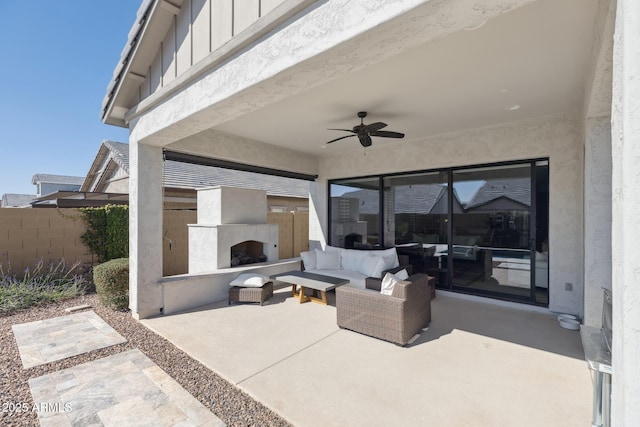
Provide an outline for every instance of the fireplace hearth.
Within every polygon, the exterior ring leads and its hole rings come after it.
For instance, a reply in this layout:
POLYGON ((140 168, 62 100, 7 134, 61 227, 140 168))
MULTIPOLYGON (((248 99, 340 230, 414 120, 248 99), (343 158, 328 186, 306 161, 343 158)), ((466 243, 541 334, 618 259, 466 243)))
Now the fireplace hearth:
POLYGON ((267 256, 263 252, 264 245, 262 242, 252 241, 248 241, 237 244, 231 247, 231 262, 230 260, 231 267, 235 267, 241 265, 263 262, 267 261, 267 256))

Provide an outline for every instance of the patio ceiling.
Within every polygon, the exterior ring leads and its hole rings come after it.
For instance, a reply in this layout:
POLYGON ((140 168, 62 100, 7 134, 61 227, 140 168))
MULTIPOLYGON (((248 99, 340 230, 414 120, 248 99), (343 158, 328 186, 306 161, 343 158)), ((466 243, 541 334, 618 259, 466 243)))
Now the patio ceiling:
MULTIPOLYGON (((356 138, 349 138, 327 146, 324 142, 347 134, 327 128, 351 128, 360 122, 355 113, 362 110, 370 112, 364 123, 383 121, 389 125, 387 130, 404 132, 406 141, 459 130, 476 128, 541 116, 570 112, 581 113, 584 109, 587 78, 591 72, 596 10, 598 5, 597 0, 539 0, 489 20, 479 28, 470 28, 403 52, 295 95, 216 126, 212 130, 316 155, 333 154, 361 149, 356 138), (519 109, 509 110, 512 105, 518 105, 519 109)), ((374 146, 385 144, 403 144, 402 140, 374 138, 374 146)))

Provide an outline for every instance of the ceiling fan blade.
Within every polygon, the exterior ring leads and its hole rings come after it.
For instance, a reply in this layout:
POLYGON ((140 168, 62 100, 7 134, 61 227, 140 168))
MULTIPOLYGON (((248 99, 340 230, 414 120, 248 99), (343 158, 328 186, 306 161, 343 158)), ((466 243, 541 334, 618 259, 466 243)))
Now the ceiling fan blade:
POLYGON ((351 129, 327 129, 330 130, 344 131, 348 132, 355 133, 357 132, 355 132, 351 129))
POLYGON ((337 138, 327 142, 326 144, 329 144, 343 139, 355 136, 357 135, 353 134, 352 135, 348 135, 337 138))
POLYGON ((374 132, 371 132, 370 135, 373 136, 391 138, 402 138, 406 135, 405 134, 397 132, 389 131, 378 131, 374 132))
POLYGON ((372 145, 372 140, 370 136, 368 135, 358 135, 359 140, 362 146, 364 147, 368 147, 372 145))
POLYGON ((382 122, 376 122, 365 126, 364 128, 368 134, 369 133, 378 131, 381 129, 387 126, 388 125, 382 122))

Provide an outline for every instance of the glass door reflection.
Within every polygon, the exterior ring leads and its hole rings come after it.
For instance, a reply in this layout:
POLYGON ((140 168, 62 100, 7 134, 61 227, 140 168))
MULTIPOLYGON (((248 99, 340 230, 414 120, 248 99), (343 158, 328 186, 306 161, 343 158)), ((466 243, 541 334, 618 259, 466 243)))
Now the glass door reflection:
POLYGON ((447 285, 447 273, 446 264, 442 265, 440 256, 448 248, 448 172, 430 172, 384 177, 385 243, 395 246, 399 255, 407 255, 415 273, 426 273, 436 278, 437 285, 442 287, 447 285))
POLYGON ((532 216, 532 196, 531 163, 524 164, 457 170, 453 172, 453 191, 456 203, 462 209, 454 209, 452 217, 452 263, 452 286, 455 290, 477 294, 488 294, 509 299, 531 300, 533 295, 532 290, 532 264, 531 260, 532 248, 531 222, 532 216))

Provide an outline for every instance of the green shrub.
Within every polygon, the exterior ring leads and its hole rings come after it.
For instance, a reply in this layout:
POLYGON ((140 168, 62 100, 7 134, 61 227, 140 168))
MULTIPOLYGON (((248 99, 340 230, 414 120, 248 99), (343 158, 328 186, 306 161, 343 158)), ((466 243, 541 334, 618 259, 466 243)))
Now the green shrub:
POLYGON ((49 263, 48 268, 41 259, 33 269, 26 269, 22 278, 12 273, 9 265, 3 267, 0 263, 0 316, 8 315, 17 310, 84 295, 88 283, 81 271, 81 263, 77 262, 71 266, 67 266, 64 260, 49 263))
POLYGON ((129 217, 128 206, 124 205, 107 205, 103 207, 93 208, 83 208, 79 210, 83 213, 85 223, 87 224, 87 230, 81 237, 84 244, 88 246, 92 253, 96 255, 100 263, 119 258, 128 257, 128 219, 129 217))
POLYGON ((129 303, 129 258, 117 258, 98 265, 94 268, 93 277, 98 297, 103 304, 119 310, 127 310, 129 303))

